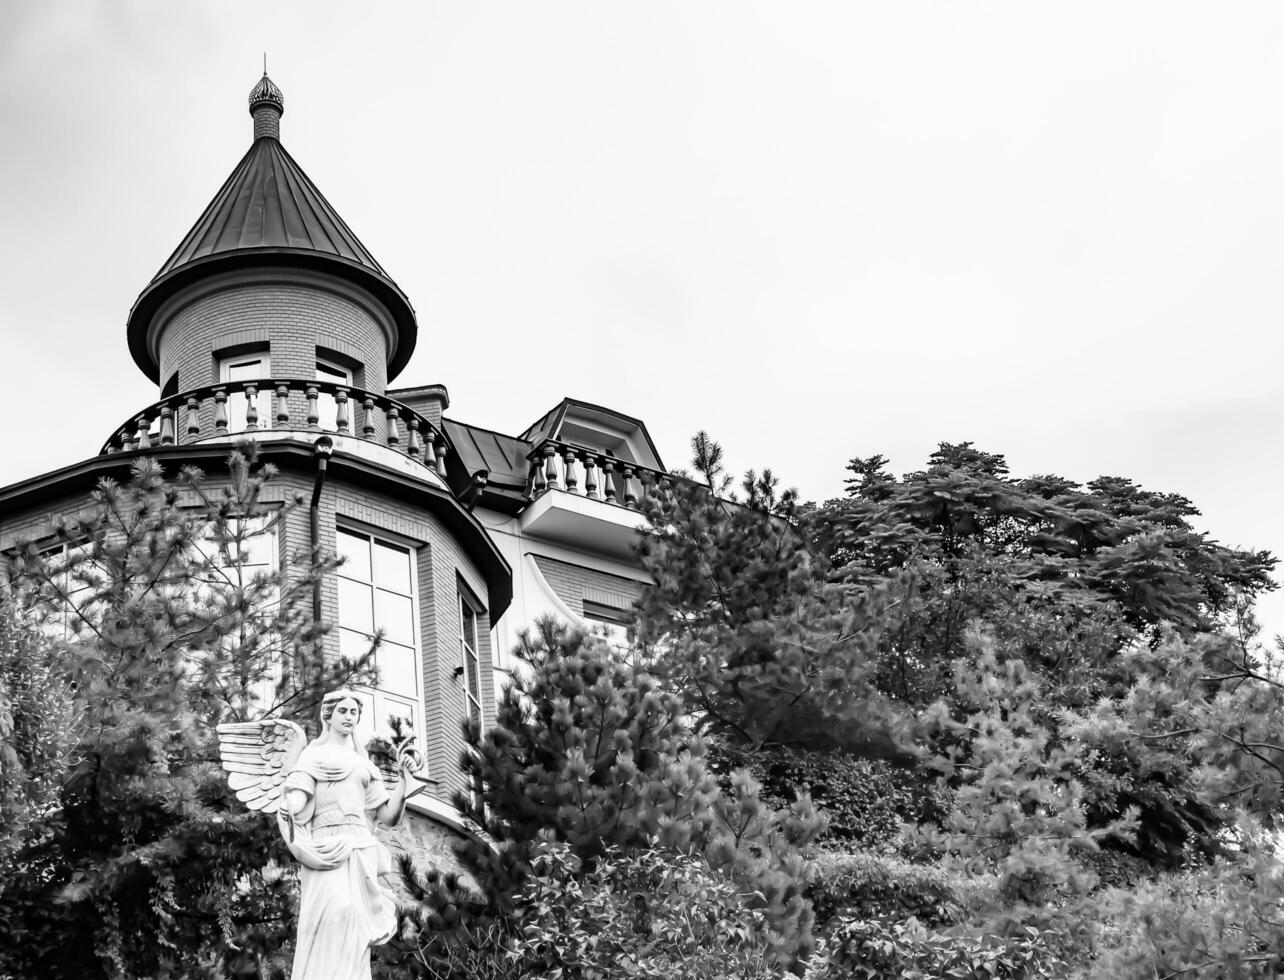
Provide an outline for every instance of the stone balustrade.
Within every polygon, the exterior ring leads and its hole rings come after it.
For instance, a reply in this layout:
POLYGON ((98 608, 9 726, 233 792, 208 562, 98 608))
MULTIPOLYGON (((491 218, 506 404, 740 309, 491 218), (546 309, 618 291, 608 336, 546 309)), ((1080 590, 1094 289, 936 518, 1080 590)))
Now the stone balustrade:
POLYGON ((635 510, 640 509, 641 504, 656 488, 669 485, 675 478, 666 473, 619 459, 607 453, 554 440, 544 440, 527 457, 531 464, 528 492, 533 499, 548 490, 560 490, 635 510))
POLYGON ((101 454, 185 444, 242 433, 299 431, 345 435, 387 447, 418 461, 444 478, 449 445, 439 428, 410 407, 391 398, 348 385, 322 380, 266 379, 255 381, 224 382, 171 395, 148 407, 117 428, 101 449, 101 454))

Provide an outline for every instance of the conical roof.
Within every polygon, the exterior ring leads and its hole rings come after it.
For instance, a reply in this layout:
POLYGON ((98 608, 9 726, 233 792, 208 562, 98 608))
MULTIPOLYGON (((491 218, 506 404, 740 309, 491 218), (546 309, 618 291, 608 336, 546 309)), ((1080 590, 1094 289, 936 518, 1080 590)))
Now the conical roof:
MULTIPOLYGON (((128 319, 129 345, 135 361, 153 381, 160 381, 151 321, 163 303, 177 292, 201 278, 226 271, 264 265, 312 268, 340 276, 374 293, 391 313, 398 332, 389 354, 388 380, 396 376, 408 361, 415 345, 417 326, 413 309, 406 297, 275 137, 263 134, 257 138, 189 232, 136 301, 128 319)), ((251 94, 251 111, 271 112, 282 104, 280 92, 266 76, 251 94)))

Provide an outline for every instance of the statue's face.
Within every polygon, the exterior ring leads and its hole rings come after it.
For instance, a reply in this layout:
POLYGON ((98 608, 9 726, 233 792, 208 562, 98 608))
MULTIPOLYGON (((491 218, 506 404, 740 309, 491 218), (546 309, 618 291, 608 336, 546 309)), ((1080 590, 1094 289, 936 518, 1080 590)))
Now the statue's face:
POLYGON ((353 733, 361 715, 361 706, 355 699, 344 699, 337 703, 328 721, 328 725, 331 732, 338 735, 349 735, 353 733))

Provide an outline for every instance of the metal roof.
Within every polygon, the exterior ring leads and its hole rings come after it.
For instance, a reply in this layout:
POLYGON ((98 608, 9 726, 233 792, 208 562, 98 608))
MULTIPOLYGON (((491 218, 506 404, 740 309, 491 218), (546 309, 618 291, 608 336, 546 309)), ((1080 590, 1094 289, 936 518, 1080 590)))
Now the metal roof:
POLYGON ((529 477, 531 463, 526 458, 533 447, 529 441, 448 419, 442 418, 442 424, 458 457, 470 475, 482 469, 488 473, 488 482, 509 488, 524 489, 529 477))
POLYGON ((281 265, 321 269, 368 288, 390 311, 399 332, 389 353, 389 381, 406 365, 415 345, 417 326, 412 306, 401 291, 276 138, 263 135, 257 138, 187 235, 139 297, 128 317, 129 346, 136 362, 152 380, 159 381, 159 371, 148 335, 149 323, 163 302, 186 285, 216 272, 259 265, 281 265))

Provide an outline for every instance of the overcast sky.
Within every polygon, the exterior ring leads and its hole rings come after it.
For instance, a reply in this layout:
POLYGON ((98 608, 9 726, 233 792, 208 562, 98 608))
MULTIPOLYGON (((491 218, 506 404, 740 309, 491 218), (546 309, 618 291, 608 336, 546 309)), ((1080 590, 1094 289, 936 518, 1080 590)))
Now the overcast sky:
MULTIPOLYGON (((420 346, 397 385, 446 383, 454 418, 515 434, 568 394, 643 418, 669 467, 686 463, 688 437, 703 427, 723 443, 733 468, 768 465, 812 500, 840 495, 848 458, 884 453, 897 473, 919 468, 938 442, 968 440, 1007 457, 1015 475, 1053 472, 1084 481, 1106 473, 1190 496, 1204 513, 1199 526, 1226 544, 1283 551, 1284 418, 1284 6, 1277 3, 929 3, 478 2, 382 4, 4 0, 0 10, 0 322, 7 394, 0 485, 93 455, 112 429, 159 394, 129 360, 123 326, 131 305, 251 143, 246 95, 261 73, 261 56, 287 99, 281 140, 417 307, 420 346)), ((1284 631, 1284 595, 1262 605, 1271 632, 1284 631)))

